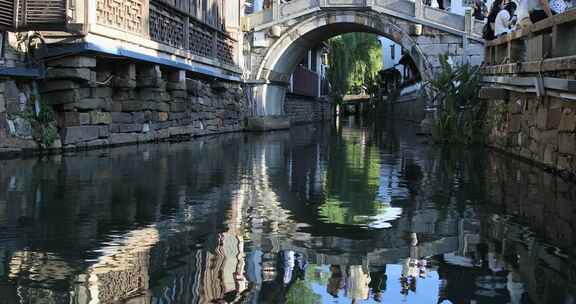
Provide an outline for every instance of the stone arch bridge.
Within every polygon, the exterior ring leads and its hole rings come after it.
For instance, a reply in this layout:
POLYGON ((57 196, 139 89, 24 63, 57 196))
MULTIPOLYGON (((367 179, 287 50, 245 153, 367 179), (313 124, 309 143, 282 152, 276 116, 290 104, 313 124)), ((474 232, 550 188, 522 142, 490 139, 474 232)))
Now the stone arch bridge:
POLYGON ((295 0, 285 3, 275 0, 271 8, 246 16, 243 24, 246 35, 244 50, 245 77, 250 85, 256 116, 268 116, 283 115, 285 93, 291 74, 309 49, 332 37, 349 32, 365 32, 377 34, 390 39, 401 45, 410 55, 416 64, 424 80, 432 78, 439 63, 439 55, 448 53, 455 61, 466 61, 479 65, 483 59, 483 41, 480 35, 483 24, 473 20, 470 10, 463 16, 423 5, 422 0, 411 1, 401 0, 295 0))

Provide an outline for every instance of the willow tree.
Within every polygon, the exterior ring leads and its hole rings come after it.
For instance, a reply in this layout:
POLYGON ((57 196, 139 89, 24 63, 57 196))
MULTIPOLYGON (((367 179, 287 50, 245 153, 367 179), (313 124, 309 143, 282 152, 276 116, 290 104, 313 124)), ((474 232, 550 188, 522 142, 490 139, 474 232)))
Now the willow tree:
POLYGON ((373 34, 363 33, 348 33, 330 39, 329 42, 330 49, 329 60, 328 78, 332 86, 332 94, 338 98, 349 93, 355 89, 361 87, 371 88, 375 81, 378 73, 382 68, 382 55, 381 46, 377 36, 373 34))

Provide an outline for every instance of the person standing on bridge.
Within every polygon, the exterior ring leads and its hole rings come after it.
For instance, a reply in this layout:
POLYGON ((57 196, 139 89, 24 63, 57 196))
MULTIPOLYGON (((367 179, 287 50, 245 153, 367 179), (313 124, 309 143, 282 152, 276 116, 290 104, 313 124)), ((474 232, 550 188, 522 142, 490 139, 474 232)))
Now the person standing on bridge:
POLYGON ((491 40, 495 39, 495 26, 496 18, 502 7, 503 0, 494 0, 487 19, 487 22, 484 28, 483 33, 483 38, 486 40, 491 40))
POLYGON ((516 5, 513 1, 506 4, 505 8, 501 10, 497 15, 495 22, 495 35, 496 37, 507 34, 507 33, 512 31, 512 27, 514 26, 516 21, 515 17, 516 5))

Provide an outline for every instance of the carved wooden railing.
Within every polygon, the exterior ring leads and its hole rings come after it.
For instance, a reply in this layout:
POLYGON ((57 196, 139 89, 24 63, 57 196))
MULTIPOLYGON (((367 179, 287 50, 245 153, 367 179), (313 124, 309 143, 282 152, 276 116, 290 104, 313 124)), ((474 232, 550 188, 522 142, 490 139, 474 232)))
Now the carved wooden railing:
POLYGON ((237 65, 237 56, 236 52, 238 41, 225 31, 196 18, 196 7, 192 6, 190 0, 96 0, 96 14, 97 24, 109 27, 140 36, 176 49, 189 52, 195 56, 211 59, 226 65, 237 65))
POLYGON ((570 56, 576 56, 576 9, 572 9, 562 14, 559 14, 505 35, 486 43, 485 58, 486 65, 495 65, 514 64, 526 62, 540 62, 546 59, 570 56))

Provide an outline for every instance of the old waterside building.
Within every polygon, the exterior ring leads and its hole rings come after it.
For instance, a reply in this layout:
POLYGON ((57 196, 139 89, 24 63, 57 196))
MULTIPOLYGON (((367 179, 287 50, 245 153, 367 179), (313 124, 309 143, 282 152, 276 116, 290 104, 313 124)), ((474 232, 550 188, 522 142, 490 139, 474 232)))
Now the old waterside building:
POLYGON ((242 46, 240 26, 243 1, 205 0, 12 0, 0 0, 0 27, 2 31, 2 50, 0 64, 0 147, 3 152, 45 148, 76 148, 148 141, 174 136, 233 131, 241 128, 239 122, 246 111, 246 100, 240 88, 241 71, 239 50, 242 46), (35 112, 47 115, 28 115, 35 112))

